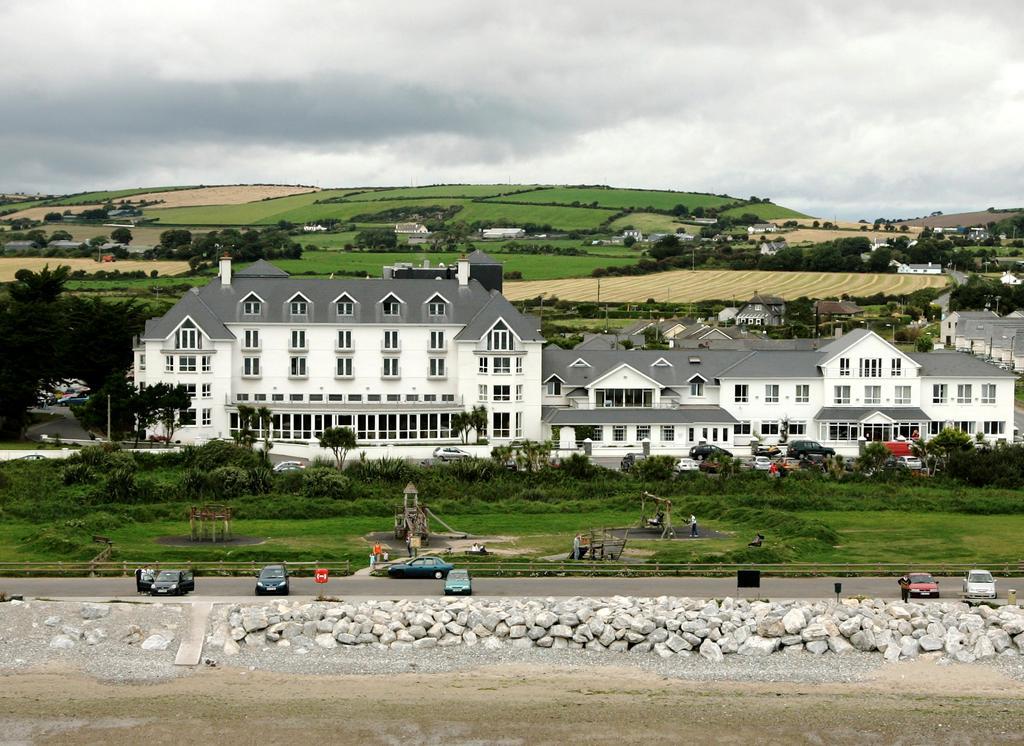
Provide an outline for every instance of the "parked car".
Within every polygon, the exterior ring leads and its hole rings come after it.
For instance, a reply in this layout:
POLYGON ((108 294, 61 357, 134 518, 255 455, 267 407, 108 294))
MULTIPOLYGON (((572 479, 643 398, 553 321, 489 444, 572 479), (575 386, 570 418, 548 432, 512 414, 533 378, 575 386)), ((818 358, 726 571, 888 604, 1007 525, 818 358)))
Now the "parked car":
POLYGON ((700 462, 711 458, 732 457, 733 454, 725 449, 713 444, 700 444, 695 446, 691 447, 689 454, 690 458, 700 462))
POLYGON ((471 454, 457 447, 451 446, 442 446, 434 449, 432 454, 435 459, 444 462, 471 458, 471 454))
POLYGON ((645 459, 644 453, 628 453, 620 460, 620 471, 629 471, 636 463, 645 459))
POLYGON ((62 399, 57 402, 57 406, 64 406, 81 405, 87 403, 90 398, 87 396, 74 396, 68 397, 62 399))
POLYGON ((834 456, 836 451, 832 448, 823 446, 819 442, 808 440, 795 440, 789 443, 786 454, 788 456, 802 459, 811 456, 834 456))
POLYGON ((268 593, 272 593, 284 595, 289 595, 290 591, 289 573, 284 565, 278 564, 265 566, 261 571, 257 579, 255 590, 255 595, 263 595, 268 593))
POLYGON ((675 467, 675 471, 680 473, 682 472, 699 471, 699 466, 698 462, 691 458, 687 457, 683 457, 678 459, 675 467))
POLYGON ((750 461, 746 462, 745 466, 751 470, 762 471, 767 471, 770 469, 773 462, 768 456, 754 456, 750 461))
POLYGON ((18 458, 17 460, 24 460, 33 461, 44 460, 46 457, 40 454, 29 454, 18 458))
POLYGON ((472 581, 468 570, 462 569, 453 569, 448 573, 444 587, 444 595, 472 595, 472 581))
POLYGON ((392 578, 433 578, 438 579, 445 578, 450 573, 454 566, 438 557, 434 556, 422 556, 405 562, 392 565, 388 567, 388 576, 392 578))
POLYGON ((195 590, 194 577, 192 571, 176 570, 161 570, 153 581, 149 591, 151 595, 182 595, 195 590))
POLYGON ((996 595, 995 580, 989 571, 977 569, 972 569, 966 575, 963 581, 963 596, 965 600, 972 600, 995 599, 996 595))
POLYGON ((913 456, 904 455, 896 458, 896 462, 897 466, 911 470, 916 471, 923 469, 923 464, 920 458, 913 456))
POLYGON ((929 573, 909 573, 910 584, 909 589, 909 595, 911 598, 916 597, 940 598, 938 583, 929 573))
POLYGON ((758 443, 752 447, 753 455, 756 456, 766 456, 772 458, 782 455, 782 450, 776 445, 762 444, 758 443))
POLYGON ((288 461, 283 461, 276 464, 271 470, 275 473, 279 473, 293 471, 297 471, 305 469, 305 466, 302 462, 290 460, 288 461))

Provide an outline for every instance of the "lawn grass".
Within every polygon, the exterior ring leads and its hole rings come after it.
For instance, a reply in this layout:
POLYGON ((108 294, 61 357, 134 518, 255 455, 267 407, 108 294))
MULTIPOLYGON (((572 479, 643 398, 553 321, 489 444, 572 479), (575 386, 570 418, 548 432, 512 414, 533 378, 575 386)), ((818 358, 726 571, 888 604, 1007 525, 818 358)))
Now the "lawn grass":
POLYGON ((515 196, 512 201, 522 202, 549 203, 572 205, 577 202, 582 205, 589 205, 596 202, 599 207, 619 209, 640 209, 649 208, 670 210, 681 203, 691 210, 700 207, 717 207, 739 201, 735 198, 700 193, 590 187, 553 187, 515 196))

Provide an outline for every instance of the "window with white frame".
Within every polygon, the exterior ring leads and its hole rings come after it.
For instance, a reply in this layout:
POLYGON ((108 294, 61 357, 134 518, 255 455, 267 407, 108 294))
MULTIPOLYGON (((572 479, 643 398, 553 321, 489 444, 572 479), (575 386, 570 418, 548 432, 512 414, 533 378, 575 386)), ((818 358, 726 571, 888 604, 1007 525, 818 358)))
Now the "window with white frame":
POLYGON ((762 421, 760 428, 761 434, 764 436, 778 436, 780 431, 780 425, 779 421, 762 421))
POLYGON ((795 386, 795 403, 808 403, 810 394, 810 386, 807 384, 799 384, 795 386))
POLYGON ((675 438, 675 427, 670 425, 661 426, 661 442, 674 442, 675 438))
POLYGON ((260 357, 243 357, 243 376, 254 377, 260 376, 260 357))
POLYGON ((779 384, 765 384, 765 403, 778 403, 779 399, 779 384))
POLYGON ((478 395, 477 400, 480 402, 486 402, 488 399, 488 395, 489 387, 485 384, 478 384, 478 395))
POLYGON ((146 371, 146 354, 139 354, 139 371, 146 371))
POLYGON ((243 310, 242 308, 243 315, 250 316, 257 316, 261 314, 262 310, 262 302, 257 297, 249 295, 243 302, 243 310))
POLYGON ((307 358, 303 356, 291 356, 290 359, 289 375, 293 377, 305 377, 307 374, 307 358))
POLYGON ((179 410, 180 426, 192 426, 196 425, 196 409, 190 408, 179 410))
POLYGON ((513 350, 511 331, 503 324, 499 323, 488 333, 487 350, 513 350))
POLYGON ((850 362, 849 358, 839 358, 839 376, 850 376, 850 362))
POLYGON ((636 428, 636 438, 637 442, 650 439, 651 427, 647 425, 638 425, 636 428))
POLYGON ((383 314, 387 316, 396 316, 400 315, 401 309, 401 304, 395 296, 390 295, 381 302, 383 314))
POLYGON ((431 357, 429 360, 429 376, 437 378, 446 376, 446 359, 442 357, 431 357))
POLYGON ((947 384, 933 384, 932 389, 932 404, 942 404, 946 403, 947 397, 947 384))
POLYGON ((975 427, 975 423, 972 421, 953 421, 948 424, 952 429, 958 430, 967 434, 973 434, 975 427))
POLYGON ((178 368, 179 372, 197 372, 196 356, 179 356, 178 361, 178 368))
POLYGON ((336 312, 338 316, 347 316, 349 317, 354 316, 354 302, 351 297, 344 295, 337 300, 336 305, 336 312))
POLYGON ((399 358, 383 358, 383 377, 388 378, 395 378, 399 377, 399 358))
POLYGON ((864 404, 869 405, 877 405, 881 403, 881 386, 871 385, 864 387, 864 404))
POLYGON ((495 357, 493 360, 493 374, 509 374, 511 371, 511 358, 507 357, 495 357))
POLYGON ((856 422, 829 422, 821 424, 822 433, 822 437, 827 440, 834 441, 857 441, 860 431, 860 425, 856 422))
POLYGON ((612 427, 612 438, 613 442, 624 442, 626 439, 626 426, 622 425, 616 425, 612 427))
POLYGON ((902 377, 902 358, 892 358, 891 363, 891 375, 894 377, 902 377))
POLYGON ((523 357, 515 357, 515 374, 523 374, 523 357))
POLYGON ((208 355, 204 355, 200 357, 201 368, 201 372, 212 372, 212 356, 208 355))
POLYGON ((744 435, 748 436, 751 435, 752 429, 751 422, 747 421, 742 421, 737 423, 734 427, 734 435, 744 435))
POLYGON ((484 374, 488 373, 488 357, 478 357, 478 372, 484 374))
POLYGON ((807 425, 806 421, 794 420, 790 420, 788 427, 788 436, 805 436, 807 433, 807 425))
POLYGON ((337 349, 342 350, 349 350, 353 349, 353 337, 352 330, 346 329, 342 329, 337 331, 337 349))
POLYGON ((561 396, 561 386, 562 382, 558 379, 552 378, 547 381, 546 386, 546 394, 550 396, 561 396))
POLYGON ((970 404, 972 401, 972 384, 957 384, 957 390, 956 403, 961 404, 970 404))
POLYGON ((859 373, 860 377, 881 377, 882 373, 882 358, 860 358, 859 363, 859 373))
POLYGON ((840 385, 838 386, 834 386, 834 393, 833 404, 850 404, 851 387, 848 385, 840 385))
POLYGON ((981 404, 994 404, 996 401, 996 384, 981 384, 981 404))
POLYGON ((445 350, 445 332, 436 330, 430 332, 429 341, 430 346, 429 349, 434 350, 445 350))
POLYGON ((184 384, 185 392, 188 397, 190 401, 196 398, 197 388, 196 384, 192 383, 188 384, 184 384))
POLYGON ((243 336, 243 348, 249 350, 256 350, 260 349, 260 333, 258 329, 245 329, 243 336))
POLYGON ((201 398, 207 399, 212 398, 212 385, 208 383, 203 383, 200 390, 201 392, 201 398))
POLYGON ((383 334, 383 350, 398 350, 400 341, 399 336, 399 330, 385 330, 383 334))
POLYGON ((177 349, 193 350, 201 348, 201 336, 199 331, 191 321, 186 320, 176 332, 175 347, 177 349))
POLYGON ((589 429, 589 435, 590 439, 594 442, 603 442, 604 436, 604 428, 601 426, 594 426, 589 429))
POLYGON ((203 408, 201 411, 201 425, 208 426, 212 424, 212 409, 208 408, 203 408))
POLYGON ((336 360, 336 377, 349 378, 353 377, 353 357, 338 357, 336 360))
POLYGON ((495 385, 492 390, 493 402, 506 402, 511 400, 511 387, 508 385, 495 385))
POLYGON ((165 356, 165 372, 174 372, 174 356, 170 355, 165 356))
POLYGON ((289 304, 289 311, 292 316, 306 316, 308 313, 308 301, 300 297, 298 297, 291 300, 289 304))
POLYGON ((749 388, 747 384, 734 384, 734 401, 737 403, 747 403, 749 400, 749 388))
POLYGON ((524 388, 523 384, 517 384, 515 387, 515 401, 519 402, 523 401, 524 388))
POLYGON ((428 304, 428 315, 435 317, 445 316, 446 314, 447 303, 439 296, 435 296, 428 304))
POLYGON ((523 412, 515 412, 515 428, 514 437, 519 438, 523 437, 523 412))
POLYGON ((937 435, 944 429, 945 425, 944 421, 933 420, 928 422, 927 431, 930 436, 937 435))
POLYGON ((894 404, 899 405, 909 405, 911 402, 911 386, 907 385, 896 385, 894 392, 894 404))
POLYGON ((494 438, 510 438, 510 426, 511 414, 507 412, 492 412, 492 423, 491 436, 494 438))
POLYGON ((991 436, 999 436, 1005 434, 1005 421, 985 421, 983 424, 983 434, 991 436))
POLYGON ((704 397, 704 389, 705 381, 698 379, 692 379, 689 383, 691 397, 704 397))
POLYGON ((289 345, 290 349, 295 350, 306 350, 306 334, 305 330, 291 330, 290 332, 289 345))

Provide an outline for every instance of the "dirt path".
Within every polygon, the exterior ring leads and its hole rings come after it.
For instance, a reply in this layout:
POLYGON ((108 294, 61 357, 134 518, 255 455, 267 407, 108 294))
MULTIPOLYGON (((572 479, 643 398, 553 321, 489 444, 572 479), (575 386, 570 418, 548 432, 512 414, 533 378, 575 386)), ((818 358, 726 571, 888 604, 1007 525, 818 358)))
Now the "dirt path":
POLYGON ((1022 741, 1020 707, 1024 686, 985 666, 941 666, 925 661, 913 665, 885 666, 872 681, 850 684, 708 683, 672 680, 631 669, 600 666, 573 669, 520 666, 489 667, 459 674, 407 674, 391 676, 296 676, 235 669, 206 669, 166 683, 145 686, 100 684, 76 673, 55 668, 0 678, 0 741, 75 744, 98 743, 268 743, 297 737, 327 743, 400 744, 663 744, 699 741, 730 744, 797 743, 1005 743, 1022 741))

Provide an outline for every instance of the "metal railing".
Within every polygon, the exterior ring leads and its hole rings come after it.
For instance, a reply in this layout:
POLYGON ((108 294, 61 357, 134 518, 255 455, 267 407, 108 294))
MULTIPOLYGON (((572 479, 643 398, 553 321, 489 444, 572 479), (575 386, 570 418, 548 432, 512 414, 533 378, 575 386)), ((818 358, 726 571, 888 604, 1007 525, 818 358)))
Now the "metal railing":
MULTIPOLYGON (((34 562, 0 562, 0 577, 47 577, 94 577, 103 576, 126 577, 133 575, 136 568, 147 567, 157 571, 164 569, 188 569, 199 576, 255 576, 269 561, 175 561, 153 562, 122 561, 34 562)), ((333 560, 321 562, 284 562, 292 576, 312 576, 314 569, 328 569, 332 575, 352 575, 351 561, 347 560, 333 560)))

